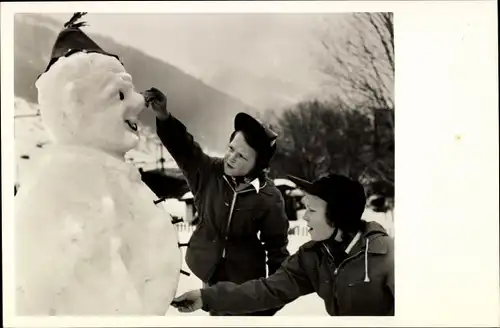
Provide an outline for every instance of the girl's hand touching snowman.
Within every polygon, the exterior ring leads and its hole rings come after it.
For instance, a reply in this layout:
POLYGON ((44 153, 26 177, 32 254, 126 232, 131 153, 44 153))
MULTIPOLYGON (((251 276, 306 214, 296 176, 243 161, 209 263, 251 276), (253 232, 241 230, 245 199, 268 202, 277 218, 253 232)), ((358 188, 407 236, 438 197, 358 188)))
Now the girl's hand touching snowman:
POLYGON ((201 296, 201 292, 198 288, 198 290, 192 290, 185 293, 179 296, 174 299, 171 305, 178 309, 179 312, 187 313, 196 311, 202 308, 203 304, 201 296))
POLYGON ((150 108, 151 107, 155 113, 157 118, 161 120, 169 119, 170 114, 167 109, 167 99, 165 95, 159 90, 153 87, 143 92, 143 95, 146 103, 146 107, 150 108))

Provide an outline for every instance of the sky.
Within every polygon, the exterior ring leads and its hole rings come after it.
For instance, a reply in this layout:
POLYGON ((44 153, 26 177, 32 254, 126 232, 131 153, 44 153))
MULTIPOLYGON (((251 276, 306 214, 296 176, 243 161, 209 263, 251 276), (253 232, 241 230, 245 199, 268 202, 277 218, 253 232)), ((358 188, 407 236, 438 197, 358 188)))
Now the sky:
MULTIPOLYGON (((121 43, 133 46, 155 57, 162 59, 209 84, 222 72, 232 75, 230 79, 226 79, 228 88, 238 82, 238 78, 244 75, 280 81, 276 85, 276 93, 284 87, 291 96, 302 93, 307 94, 315 91, 321 82, 321 76, 317 70, 316 52, 318 44, 317 31, 323 27, 320 14, 115 14, 89 13, 85 18, 89 25, 84 29, 90 33, 97 33, 111 37, 121 43)), ((69 20, 71 14, 45 14, 62 22, 69 20)), ((341 21, 345 15, 331 13, 341 21)), ((219 81, 224 88, 224 82, 219 81)))

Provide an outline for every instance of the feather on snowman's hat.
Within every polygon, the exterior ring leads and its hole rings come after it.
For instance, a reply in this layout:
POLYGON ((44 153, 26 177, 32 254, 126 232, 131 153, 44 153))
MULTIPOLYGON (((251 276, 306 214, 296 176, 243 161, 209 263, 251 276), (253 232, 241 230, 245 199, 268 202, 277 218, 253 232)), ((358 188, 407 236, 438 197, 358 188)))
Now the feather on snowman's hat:
POLYGON ((108 55, 120 60, 118 56, 105 51, 79 28, 83 26, 87 26, 86 22, 77 22, 80 18, 87 14, 86 12, 76 12, 69 21, 64 24, 64 28, 59 33, 51 52, 51 58, 48 65, 45 70, 41 75, 49 70, 52 65, 61 57, 68 57, 78 52, 93 53, 99 53, 104 55, 108 55))

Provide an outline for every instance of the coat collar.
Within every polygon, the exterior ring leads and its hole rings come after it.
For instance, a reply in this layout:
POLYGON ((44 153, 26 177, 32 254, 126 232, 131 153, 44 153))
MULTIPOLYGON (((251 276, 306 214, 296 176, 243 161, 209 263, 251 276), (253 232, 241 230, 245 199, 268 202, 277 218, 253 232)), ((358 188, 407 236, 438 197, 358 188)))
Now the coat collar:
POLYGON ((252 185, 256 191, 258 193, 259 193, 260 187, 260 180, 257 178, 256 178, 250 182, 250 185, 252 185))
POLYGON ((235 187, 235 185, 231 178, 224 174, 223 176, 226 181, 235 192, 249 191, 252 189, 256 191, 256 193, 258 193, 265 187, 267 183, 265 181, 263 185, 262 186, 259 178, 252 179, 254 180, 247 182, 246 182, 237 187, 235 187))
MULTIPOLYGON (((346 246, 345 250, 348 255, 353 255, 360 252, 365 250, 367 245, 367 239, 368 241, 368 253, 375 254, 386 254, 388 251, 388 246, 385 238, 380 238, 388 235, 381 225, 375 222, 367 222, 366 229, 362 232, 360 232, 354 236, 353 240, 346 246), (355 237, 359 235, 358 239, 355 237)), ((317 245, 326 244, 328 241, 319 242, 315 241, 311 241, 307 243, 302 246, 307 249, 311 248, 317 245)))
POLYGON ((359 232, 359 237, 357 241, 349 250, 348 254, 352 255, 365 250, 368 244, 368 253, 377 254, 386 254, 388 250, 388 246, 385 238, 380 238, 388 235, 381 225, 375 222, 367 222, 366 228, 363 232, 359 232))

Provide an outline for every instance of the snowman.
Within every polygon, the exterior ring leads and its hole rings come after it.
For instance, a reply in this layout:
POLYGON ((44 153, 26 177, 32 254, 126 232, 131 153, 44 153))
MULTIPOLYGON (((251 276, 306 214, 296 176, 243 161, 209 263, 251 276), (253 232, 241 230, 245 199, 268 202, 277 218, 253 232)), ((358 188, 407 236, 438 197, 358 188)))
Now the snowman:
POLYGON ((135 147, 139 140, 137 129, 138 114, 146 107, 143 96, 134 90, 132 79, 117 56, 104 51, 79 28, 85 24, 77 22, 84 13, 76 13, 59 34, 54 46, 48 68, 37 78, 38 100, 42 119, 53 141, 44 158, 39 161, 37 171, 24 183, 15 199, 15 243, 16 307, 18 315, 165 315, 177 291, 182 262, 177 233, 171 217, 155 202, 156 196, 141 180, 140 173, 124 160, 125 153, 135 147))

